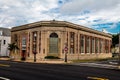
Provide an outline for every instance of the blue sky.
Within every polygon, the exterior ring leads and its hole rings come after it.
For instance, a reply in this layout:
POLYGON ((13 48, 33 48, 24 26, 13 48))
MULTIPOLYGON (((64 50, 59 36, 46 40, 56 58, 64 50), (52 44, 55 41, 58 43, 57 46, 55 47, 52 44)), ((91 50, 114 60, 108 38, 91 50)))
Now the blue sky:
POLYGON ((0 27, 5 27, 10 28, 16 26, 17 26, 34 22, 45 20, 53 20, 53 19, 62 21, 66 21, 81 25, 97 30, 102 31, 102 30, 107 33, 113 33, 111 34, 118 33, 120 30, 120 0, 0 0, 0 27))

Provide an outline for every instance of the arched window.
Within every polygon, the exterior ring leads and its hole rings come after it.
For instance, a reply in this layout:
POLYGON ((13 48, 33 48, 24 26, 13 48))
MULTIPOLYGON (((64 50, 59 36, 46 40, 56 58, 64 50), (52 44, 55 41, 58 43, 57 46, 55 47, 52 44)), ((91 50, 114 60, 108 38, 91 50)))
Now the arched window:
POLYGON ((50 38, 58 38, 58 35, 55 33, 51 33, 50 36, 50 38))
POLYGON ((49 37, 50 37, 49 42, 49 53, 55 53, 53 54, 58 53, 58 35, 55 33, 51 33, 49 37))

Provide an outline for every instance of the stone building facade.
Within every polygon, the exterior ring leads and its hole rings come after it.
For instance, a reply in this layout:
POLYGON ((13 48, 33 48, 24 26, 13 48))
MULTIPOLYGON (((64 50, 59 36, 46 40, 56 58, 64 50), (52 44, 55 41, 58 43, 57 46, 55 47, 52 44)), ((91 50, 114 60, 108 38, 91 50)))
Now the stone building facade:
POLYGON ((24 57, 27 59, 32 59, 34 58, 34 54, 36 54, 38 60, 39 59, 44 59, 45 56, 55 56, 64 59, 65 55, 65 53, 67 53, 67 57, 69 60, 82 59, 87 59, 100 58, 104 58, 111 57, 111 41, 112 36, 109 34, 102 32, 97 31, 86 27, 68 22, 64 21, 58 21, 52 20, 54 21, 42 21, 24 25, 15 27, 12 28, 11 33, 11 39, 12 43, 16 43, 20 49, 16 52, 18 52, 18 56, 19 58, 24 57))

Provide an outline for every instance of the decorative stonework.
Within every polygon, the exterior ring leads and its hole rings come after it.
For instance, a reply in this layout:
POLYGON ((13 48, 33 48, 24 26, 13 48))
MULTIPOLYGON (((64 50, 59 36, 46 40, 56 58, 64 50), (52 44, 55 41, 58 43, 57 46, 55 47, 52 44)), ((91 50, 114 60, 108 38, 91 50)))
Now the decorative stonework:
POLYGON ((25 25, 24 25, 17 27, 12 28, 12 42, 16 41, 15 40, 14 35, 16 34, 18 39, 17 40, 18 45, 20 49, 19 54, 22 54, 22 39, 23 35, 25 35, 27 39, 26 38, 27 45, 26 50, 26 54, 29 55, 25 57, 28 58, 33 58, 33 52, 36 51, 37 53, 36 55, 38 60, 39 59, 43 58, 46 56, 50 55, 59 57, 64 59, 64 50, 65 44, 68 48, 68 59, 72 60, 73 59, 98 58, 111 57, 110 47, 111 45, 111 40, 112 36, 108 34, 101 32, 85 27, 84 27, 80 25, 75 24, 64 21, 53 21, 55 22, 49 21, 42 21, 34 23, 25 25), (50 35, 53 33, 55 33, 58 35, 56 41, 58 42, 56 43, 58 47, 59 48, 55 47, 54 48, 53 50, 52 48, 52 52, 54 52, 54 54, 50 54, 51 46, 56 45, 54 44, 55 40, 56 39, 50 39, 50 35), (36 41, 34 41, 33 33, 36 32, 36 41), (57 56, 56 54, 54 50, 55 50, 58 49, 57 52, 57 56), (102 56, 102 54, 104 55, 106 56, 102 56), (98 56, 95 56, 96 55, 98 56), (83 57, 85 58, 82 58, 83 57))

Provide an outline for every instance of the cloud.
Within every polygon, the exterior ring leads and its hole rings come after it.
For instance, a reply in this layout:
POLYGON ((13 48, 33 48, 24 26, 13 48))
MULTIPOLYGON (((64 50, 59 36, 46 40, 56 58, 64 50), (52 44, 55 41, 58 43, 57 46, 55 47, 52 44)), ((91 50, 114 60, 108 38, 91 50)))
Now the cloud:
POLYGON ((107 33, 111 33, 106 30, 106 29, 102 29, 102 32, 107 33))
POLYGON ((57 2, 57 0, 28 0, 30 1, 26 0, 0 0, 0 21, 2 21, 0 25, 1 27, 5 27, 16 26, 29 23, 29 22, 33 22, 46 19, 51 19, 51 16, 44 14, 42 14, 42 12, 47 11, 51 10, 50 9, 58 7, 57 2))
POLYGON ((113 29, 117 27, 117 23, 112 23, 114 24, 109 27, 112 29, 113 29))
POLYGON ((105 26, 110 29, 114 29, 118 27, 118 22, 120 22, 120 0, 98 0, 100 1, 94 0, 0 0, 0 27, 10 27, 17 26, 21 25, 38 21, 45 20, 50 20, 55 19, 60 20, 67 21, 85 26, 95 29, 98 28, 100 28, 100 30, 105 26), (108 23, 114 23, 110 25, 108 23))
MULTIPOLYGON (((73 21, 73 22, 84 25, 85 26, 92 27, 90 28, 94 28, 97 26, 91 26, 93 25, 102 24, 106 24, 110 22, 115 23, 119 22, 120 20, 120 1, 118 0, 99 0, 101 1, 93 0, 71 0, 70 2, 66 3, 62 6, 60 10, 61 14, 68 15, 78 15, 80 16, 89 17, 84 20, 81 20, 77 17, 79 16, 74 17, 77 18, 79 22, 77 22, 73 21), (87 11, 88 11, 88 13, 83 13, 87 11)), ((116 25, 112 25, 111 27, 109 26, 111 29, 116 27, 114 26, 116 25)))
POLYGON ((95 0, 88 0, 90 1, 86 0, 72 0, 69 2, 64 4, 61 8, 61 13, 66 13, 71 14, 78 13, 84 11, 89 10, 93 12, 94 10, 94 12, 97 11, 109 9, 111 9, 111 8, 119 6, 120 2, 119 0, 104 0, 106 1, 102 0, 99 1, 95 0))

